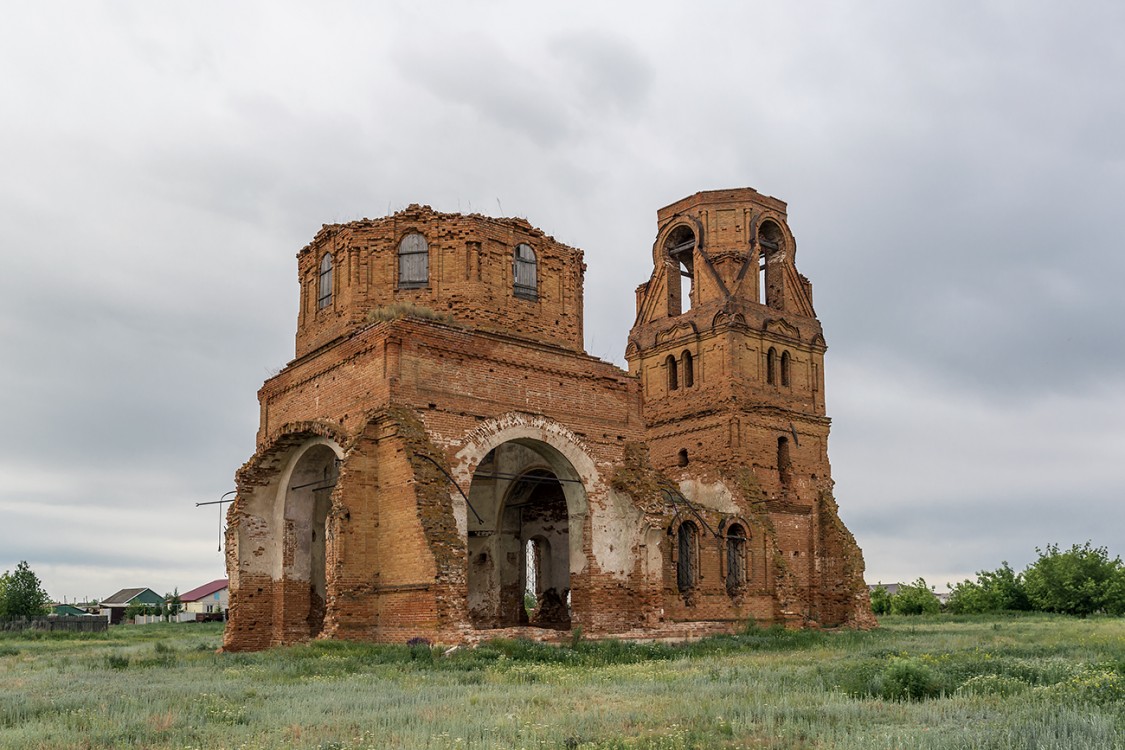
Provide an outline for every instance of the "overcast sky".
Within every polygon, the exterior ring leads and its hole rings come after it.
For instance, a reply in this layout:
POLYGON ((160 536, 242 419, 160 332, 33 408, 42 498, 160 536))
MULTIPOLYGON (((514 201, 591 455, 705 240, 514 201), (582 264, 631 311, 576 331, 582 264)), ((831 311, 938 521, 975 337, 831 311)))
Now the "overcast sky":
POLYGON ((379 216, 417 202, 442 210, 523 216, 561 241, 585 250, 587 350, 619 364, 634 311, 634 288, 650 274, 656 209, 698 190, 749 186, 787 201, 800 270, 810 277, 829 346, 825 390, 833 423, 830 453, 842 515, 864 549, 869 582, 925 579, 939 586, 1008 560, 1019 570, 1047 543, 1093 542, 1125 555, 1125 350, 1122 344, 1125 188, 1125 6, 1119 2, 942 2, 298 3, 89 2, 9 4, 0 36, 0 571, 27 559, 55 598, 104 598, 124 586, 183 591, 224 575, 216 508, 195 508, 233 488, 233 472, 253 453, 259 385, 292 357, 298 297, 294 255, 323 224, 379 216))

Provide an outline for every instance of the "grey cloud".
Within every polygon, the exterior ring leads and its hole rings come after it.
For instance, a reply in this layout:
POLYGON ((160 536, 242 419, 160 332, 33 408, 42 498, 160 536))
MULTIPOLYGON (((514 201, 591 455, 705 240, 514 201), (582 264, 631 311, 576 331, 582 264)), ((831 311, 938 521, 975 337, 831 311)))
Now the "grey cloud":
MULTIPOLYGON (((439 101, 455 103, 474 114, 476 119, 508 133, 529 138, 543 148, 557 145, 573 134, 573 124, 565 108, 556 100, 554 83, 546 80, 537 74, 534 61, 516 59, 489 38, 461 36, 443 40, 439 55, 429 48, 403 44, 394 56, 402 75, 425 89, 439 101)), ((472 120, 462 123, 461 127, 472 127, 472 120)))
POLYGON ((591 108, 601 113, 605 110, 634 116, 642 111, 649 98, 655 76, 654 69, 630 40, 593 28, 577 32, 570 32, 556 36, 547 43, 547 48, 553 52, 556 58, 570 69, 570 77, 579 90, 576 105, 584 109, 591 108))

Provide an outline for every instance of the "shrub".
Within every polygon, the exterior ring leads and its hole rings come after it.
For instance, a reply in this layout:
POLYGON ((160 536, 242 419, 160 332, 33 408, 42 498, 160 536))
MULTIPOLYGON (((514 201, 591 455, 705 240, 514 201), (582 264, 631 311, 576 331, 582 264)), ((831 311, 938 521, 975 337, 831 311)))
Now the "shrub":
POLYGON ((1077 702, 1108 706, 1118 704, 1125 699, 1125 678, 1111 670, 1087 668, 1070 679, 1052 687, 1054 691, 1064 697, 1077 702))
POLYGON ((891 599, 891 611, 895 614, 911 615, 924 614, 932 614, 940 612, 940 603, 922 577, 912 584, 902 585, 891 599))
POLYGON ((984 674, 972 677, 960 686, 956 692, 961 695, 982 695, 1007 697, 1021 693, 1030 687, 1027 683, 1017 678, 993 674, 984 674))
POLYGON ((118 670, 127 669, 129 666, 130 660, 127 656, 114 654, 110 654, 105 657, 105 666, 111 669, 118 670))
POLYGON ((871 593, 870 598, 873 612, 877 615, 889 614, 891 610, 891 596, 885 587, 880 582, 871 593))
POLYGON ((966 580, 951 587, 951 592, 947 606, 950 612, 956 614, 971 614, 1012 610, 1029 610, 1030 606, 1021 575, 1016 574, 1005 560, 1000 567, 994 571, 978 571, 976 581, 966 580))
POLYGON ((940 682, 932 670, 917 659, 894 659, 880 674, 876 682, 878 695, 888 700, 911 700, 916 701, 939 696, 942 692, 940 682))
POLYGON ((1120 558, 1109 559, 1106 547, 1093 547, 1088 540, 1083 546, 1073 545, 1070 550, 1060 551, 1057 545, 1048 545, 1045 550, 1036 549, 1040 557, 1023 572, 1023 579, 1029 601, 1035 609, 1081 616, 1102 612, 1117 615, 1125 613, 1125 569, 1120 558))

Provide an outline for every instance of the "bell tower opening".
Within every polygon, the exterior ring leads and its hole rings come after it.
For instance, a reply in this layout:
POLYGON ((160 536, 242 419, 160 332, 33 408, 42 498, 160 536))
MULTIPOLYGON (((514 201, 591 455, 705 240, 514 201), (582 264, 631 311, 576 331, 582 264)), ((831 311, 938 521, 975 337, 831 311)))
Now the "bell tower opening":
POLYGON ((759 255, 758 303, 777 310, 783 310, 782 280, 783 264, 783 234, 779 226, 772 221, 766 221, 761 226, 758 233, 759 255))
POLYGON ((695 233, 686 225, 681 225, 672 230, 665 242, 665 251, 670 263, 668 285, 668 316, 676 316, 688 311, 692 308, 694 293, 694 251, 696 244, 695 233))

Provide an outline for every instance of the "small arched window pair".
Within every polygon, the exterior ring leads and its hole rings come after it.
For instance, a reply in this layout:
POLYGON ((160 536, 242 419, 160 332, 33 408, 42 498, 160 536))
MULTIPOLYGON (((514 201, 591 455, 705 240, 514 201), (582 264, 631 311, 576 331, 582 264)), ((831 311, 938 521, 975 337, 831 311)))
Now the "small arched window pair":
POLYGON ((319 277, 317 303, 317 310, 326 308, 332 304, 333 288, 333 258, 331 253, 326 253, 323 257, 319 269, 319 277))
POLYGON ((779 379, 778 374, 778 370, 780 370, 780 384, 785 387, 789 387, 791 382, 790 371, 790 355, 788 351, 783 351, 779 359, 775 347, 770 347, 767 353, 767 383, 771 385, 776 385, 779 379))
POLYGON ((537 289, 537 259, 534 251, 528 244, 522 243, 516 246, 514 257, 514 279, 513 292, 516 297, 533 301, 537 300, 538 296, 537 289))

